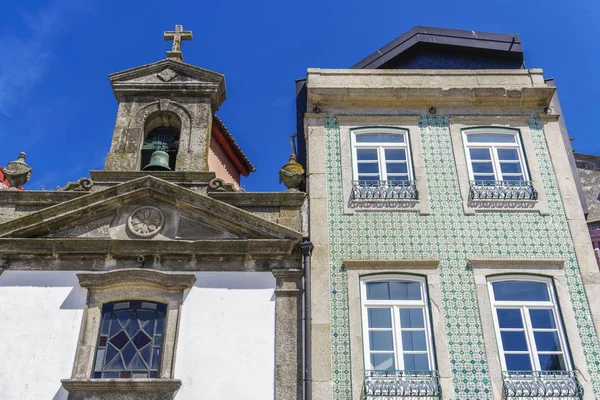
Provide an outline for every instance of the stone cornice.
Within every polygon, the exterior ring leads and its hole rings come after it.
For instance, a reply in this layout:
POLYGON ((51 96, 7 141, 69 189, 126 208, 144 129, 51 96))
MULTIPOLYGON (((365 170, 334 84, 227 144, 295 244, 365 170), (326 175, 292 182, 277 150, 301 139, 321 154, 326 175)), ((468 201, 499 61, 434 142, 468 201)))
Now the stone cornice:
POLYGON ((50 206, 67 201, 89 194, 89 192, 65 191, 32 191, 0 190, 0 204, 16 204, 26 206, 50 206))
POLYGON ((282 239, 218 240, 201 240, 197 241, 179 240, 133 240, 65 238, 0 238, 0 253, 6 258, 30 256, 47 257, 71 257, 75 256, 88 257, 136 257, 140 255, 158 255, 174 259, 184 259, 209 257, 228 258, 243 258, 247 256, 259 257, 263 256, 276 257, 282 257, 289 256, 299 241, 282 239))
POLYGON ((302 206, 306 197, 306 193, 302 192, 289 192, 265 192, 261 193, 245 192, 212 192, 208 193, 208 196, 215 199, 234 206, 241 207, 251 207, 255 206, 260 207, 270 206, 283 207, 292 207, 296 208, 302 206))
POLYGON ((196 280, 194 273, 176 273, 164 272, 147 269, 124 269, 105 272, 81 272, 76 274, 79 280, 80 287, 91 289, 104 288, 109 286, 150 284, 164 287, 169 290, 174 290, 181 291, 192 287, 196 280))
POLYGON ((108 391, 113 392, 174 392, 180 388, 182 383, 180 379, 63 379, 61 381, 64 388, 71 393, 76 392, 84 392, 88 391, 99 392, 104 392, 108 391))
POLYGON ((90 174, 95 183, 106 184, 118 184, 134 180, 146 176, 151 176, 172 183, 182 185, 194 185, 203 184, 207 186, 210 181, 216 177, 215 172, 202 172, 168 171, 119 171, 91 170, 90 174))
POLYGON ((397 107, 407 108, 412 106, 493 107, 536 107, 548 105, 555 91, 554 87, 547 86, 544 81, 542 71, 537 69, 525 70, 337 70, 309 69, 307 77, 307 97, 313 105, 326 106, 397 107))

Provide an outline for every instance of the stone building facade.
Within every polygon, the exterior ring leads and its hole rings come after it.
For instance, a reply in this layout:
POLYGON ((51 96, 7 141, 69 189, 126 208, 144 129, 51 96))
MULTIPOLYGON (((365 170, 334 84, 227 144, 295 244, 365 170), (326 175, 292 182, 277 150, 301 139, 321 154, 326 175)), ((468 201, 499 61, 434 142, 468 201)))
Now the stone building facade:
POLYGON ((305 81, 298 82, 298 109, 306 144, 307 192, 310 206, 309 227, 313 249, 310 274, 310 322, 309 397, 315 399, 440 398, 444 399, 559 398, 600 398, 600 347, 597 330, 600 323, 599 288, 600 280, 569 157, 568 140, 552 105, 556 89, 545 81, 541 69, 525 69, 519 36, 416 27, 347 70, 308 69, 305 81))
POLYGON ((586 215, 590 236, 598 264, 600 267, 600 156, 577 153, 574 154, 584 196, 584 204, 586 207, 586 215))
POLYGON ((254 169, 215 113, 226 98, 224 76, 183 62, 179 45, 184 31, 179 27, 169 35, 178 37, 167 59, 111 75, 111 84, 119 105, 113 137, 104 169, 56 191, 0 190, 0 316, 2 335, 0 346, 0 397, 5 400, 42 399, 219 399, 228 398, 294 400, 302 398, 302 258, 304 192, 256 193, 238 191, 239 178, 254 169))

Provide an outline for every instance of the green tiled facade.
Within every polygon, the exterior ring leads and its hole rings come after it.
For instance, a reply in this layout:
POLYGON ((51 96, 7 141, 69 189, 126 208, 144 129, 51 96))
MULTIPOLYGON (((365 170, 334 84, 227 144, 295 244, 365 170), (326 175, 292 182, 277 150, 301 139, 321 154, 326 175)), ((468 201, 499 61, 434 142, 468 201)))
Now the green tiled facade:
POLYGON ((331 341, 333 388, 333 398, 337 400, 351 399, 350 343, 349 336, 347 282, 343 259, 380 259, 385 260, 440 259, 439 272, 442 284, 439 289, 443 300, 447 338, 436 337, 435 341, 447 341, 452 370, 455 399, 492 399, 492 392, 473 274, 467 263, 468 258, 543 259, 563 259, 572 305, 578 326, 566 328, 579 330, 590 375, 593 381, 596 398, 600 398, 600 346, 592 320, 561 198, 541 123, 537 117, 530 118, 530 127, 550 211, 549 215, 543 216, 534 211, 519 212, 497 211, 465 215, 463 208, 453 153, 448 116, 423 116, 420 121, 424 158, 431 203, 431 215, 399 211, 363 211, 350 214, 343 214, 341 170, 341 158, 351 156, 340 152, 340 132, 336 115, 328 115, 325 121, 330 271, 331 341))

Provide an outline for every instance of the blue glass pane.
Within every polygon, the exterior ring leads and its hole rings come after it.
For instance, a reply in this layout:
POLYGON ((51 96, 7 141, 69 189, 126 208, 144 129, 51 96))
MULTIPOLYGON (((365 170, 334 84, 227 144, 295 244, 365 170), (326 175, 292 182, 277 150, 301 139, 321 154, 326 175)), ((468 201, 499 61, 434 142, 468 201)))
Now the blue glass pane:
POLYGON ((365 133, 363 134, 356 134, 356 142, 359 143, 404 143, 404 134, 376 133, 365 133))
POLYGON ((472 143, 516 143, 514 134, 487 133, 472 133, 467 135, 467 142, 472 143))
POLYGON ((378 351, 393 351, 394 349, 393 342, 393 338, 392 331, 370 331, 369 334, 370 349, 378 351))
POLYGON ((125 369, 125 367, 122 361, 122 359, 120 355, 118 355, 118 356, 114 358, 114 360, 106 365, 105 369, 116 370, 120 370, 125 369))
POLYGON ((409 180, 407 175, 402 175, 398 176, 388 176, 388 181, 407 181, 409 180))
POLYGON ((138 349, 140 349, 150 343, 153 340, 149 337, 144 332, 140 332, 136 335, 135 335, 132 341, 137 348, 138 349))
POLYGON ((546 284, 541 282, 508 280, 510 281, 492 282, 495 298, 498 301, 549 301, 549 292, 546 284))
POLYGON ((427 351, 425 336, 425 331, 402 331, 402 343, 404 351, 427 351))
POLYGON ((530 317, 533 329, 555 329, 556 327, 553 310, 549 309, 530 309, 529 314, 530 312, 530 317))
POLYGON ((532 371, 531 362, 528 354, 505 354, 505 358, 508 371, 532 371))
POLYGON ((110 312, 108 312, 103 315, 102 320, 100 332, 101 335, 108 335, 109 331, 110 319, 110 312))
POLYGON ((518 331, 516 332, 512 331, 501 331, 502 344, 505 351, 527 351, 528 349, 524 331, 518 331))
POLYGON ((151 360, 152 346, 149 345, 145 347, 139 352, 147 364, 150 365, 151 360))
POLYGON ((534 332, 534 334, 536 345, 538 351, 561 351, 560 341, 557 332, 534 332))
POLYGON ((502 173, 520 173, 522 172, 520 163, 501 163, 501 169, 502 173))
POLYGON ((494 171, 493 167, 491 163, 479 162, 472 162, 472 168, 474 173, 493 173, 494 171))
POLYGON ((129 339, 124 331, 120 331, 118 334, 108 340, 113 345, 118 349, 121 349, 128 343, 129 339))
POLYGON ((148 369, 148 367, 144 362, 139 354, 133 358, 133 359, 129 365, 128 368, 132 370, 144 370, 148 369))
POLYGON ((357 149, 357 160, 361 161, 362 160, 377 160, 378 158, 377 150, 375 149, 357 149))
POLYGON ((138 331, 139 329, 139 325, 137 319, 137 317, 135 313, 132 314, 132 319, 128 321, 127 325, 125 326, 125 330, 130 338, 134 336, 138 331))
POLYGON ((421 293, 420 286, 421 286, 419 282, 403 281, 389 281, 390 293, 390 300, 421 300, 421 293))
POLYGON ((402 173, 404 174, 408 172, 406 163, 387 163, 386 166, 387 172, 388 174, 395 173, 402 173))
POLYGON ((523 175, 503 175, 503 181, 523 181, 524 179, 523 175))
POLYGON ((474 175, 474 180, 480 182, 488 182, 491 184, 493 184, 495 180, 495 178, 493 174, 491 174, 486 175, 474 175))
POLYGON ((385 149, 385 159, 388 161, 405 161, 406 159, 406 153, 405 149, 385 149))
POLYGON ((548 371, 552 370, 555 371, 562 370, 566 370, 566 367, 563 356, 558 354, 544 354, 539 356, 540 367, 542 371, 548 371))
POLYGON ((379 172, 379 167, 378 163, 362 163, 360 162, 357 164, 358 168, 358 173, 374 173, 378 174, 379 172))
POLYGON ((392 371, 396 369, 394 359, 394 354, 371 354, 371 362, 373 370, 383 370, 392 371))
POLYGON ((118 350, 112 346, 109 345, 107 348, 105 363, 106 364, 107 364, 113 360, 118 353, 118 350))
POLYGON ((159 348, 154 348, 152 358, 152 364, 151 368, 153 369, 157 369, 159 364, 161 353, 161 349, 159 348))
POLYGON ((123 358, 126 366, 129 364, 136 353, 137 352, 133 345, 130 342, 123 348, 122 353, 123 358))
POLYGON ((376 185, 374 186, 378 186, 380 179, 379 175, 374 175, 376 176, 370 175, 359 175, 358 178, 359 181, 364 182, 376 182, 376 185))
POLYGON ((401 308, 400 311, 401 328, 424 328, 424 320, 423 309, 419 308, 401 308))
POLYGON ((120 324, 113 315, 113 316, 110 321, 110 325, 109 336, 113 336, 122 330, 122 326, 120 324))
POLYGON ((498 322, 500 328, 523 328, 523 324, 522 317, 520 309, 497 309, 498 322))
POLYGON ((391 321, 391 310, 387 308, 368 308, 368 328, 392 328, 391 321))
POLYGON ((491 154, 489 149, 470 149, 469 153, 471 158, 471 160, 491 160, 491 154))
POLYGON ((515 149, 498 149, 497 151, 499 160, 503 161, 504 160, 519 160, 519 154, 517 150, 515 149))
POLYGON ((367 292, 367 299, 372 300, 389 300, 389 288, 387 282, 370 282, 366 284, 367 292))
POLYGON ((404 365, 405 363, 404 369, 407 371, 427 371, 430 369, 429 366, 428 358, 427 354, 404 354, 404 365))

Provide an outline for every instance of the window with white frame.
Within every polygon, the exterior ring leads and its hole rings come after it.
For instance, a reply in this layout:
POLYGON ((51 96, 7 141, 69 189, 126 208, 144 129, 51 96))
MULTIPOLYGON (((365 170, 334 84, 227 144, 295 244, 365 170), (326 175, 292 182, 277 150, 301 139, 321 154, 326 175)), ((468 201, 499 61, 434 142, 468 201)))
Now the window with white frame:
POLYGON ((529 181, 523 150, 520 139, 519 131, 505 128, 475 128, 463 130, 463 137, 470 178, 473 181, 483 182, 504 181, 529 181))
POLYGON ((435 369, 429 311, 425 279, 412 276, 375 276, 364 278, 361 283, 362 312, 365 364, 366 370, 385 371, 430 371, 435 369))
POLYGON ((355 181, 376 183, 381 181, 396 182, 413 181, 413 175, 410 157, 410 147, 408 131, 404 129, 392 128, 365 128, 352 130, 353 173, 355 181))
POLYGON ((571 367, 554 288, 550 279, 541 277, 513 276, 494 277, 488 280, 489 290, 493 312, 493 317, 503 370, 510 372, 525 371, 570 371, 571 367))

